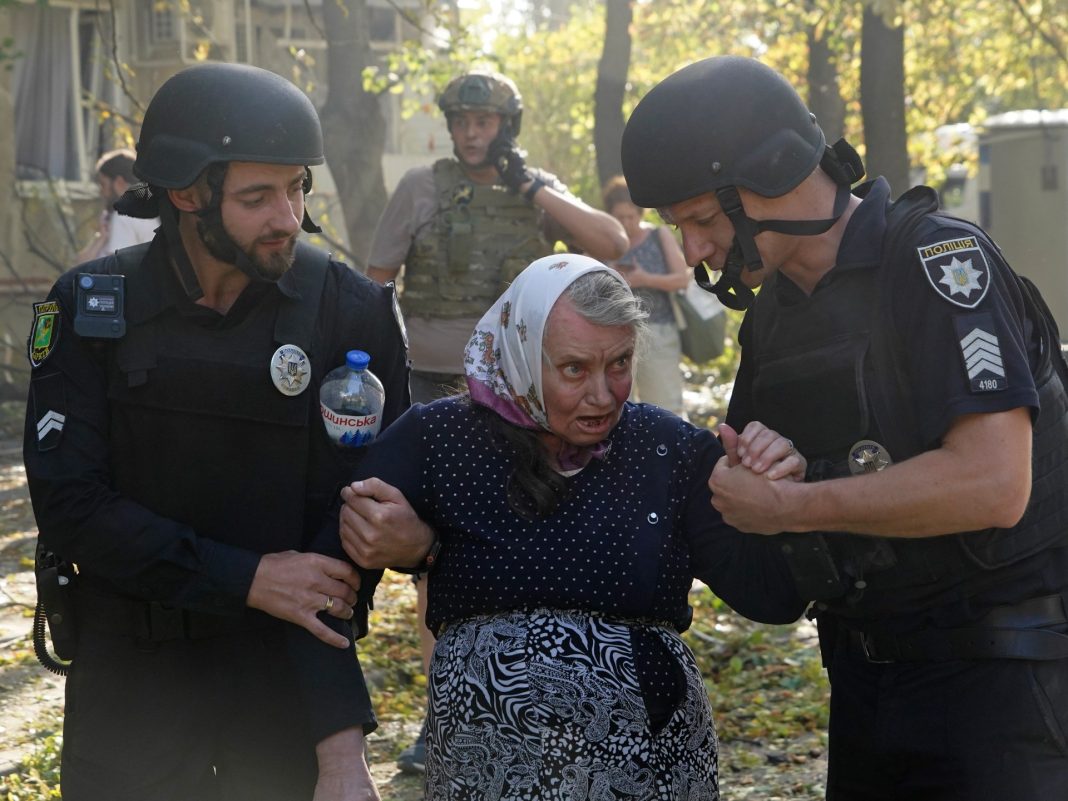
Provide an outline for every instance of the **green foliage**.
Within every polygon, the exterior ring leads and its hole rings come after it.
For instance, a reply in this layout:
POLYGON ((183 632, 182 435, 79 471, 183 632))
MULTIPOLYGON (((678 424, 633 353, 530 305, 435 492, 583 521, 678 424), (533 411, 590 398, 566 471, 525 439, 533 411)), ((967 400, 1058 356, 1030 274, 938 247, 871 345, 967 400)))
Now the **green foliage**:
POLYGON ((823 732, 827 729, 829 687, 821 665, 816 639, 800 637, 797 626, 771 627, 751 622, 735 614, 707 589, 690 595, 695 619, 691 629, 684 637, 696 656, 708 689, 721 739, 726 743, 735 740, 757 743, 775 750, 789 751, 791 741, 802 732, 823 732))
MULTIPOLYGON (((826 40, 838 65, 840 91, 846 103, 845 135, 865 154, 859 89, 861 16, 865 4, 890 23, 905 25, 906 113, 911 163, 927 170, 929 183, 938 183, 949 165, 975 156, 939 146, 931 134, 942 124, 961 122, 980 123, 989 115, 1015 108, 1068 106, 1068 8, 1062 0, 937 0, 910 4, 899 0, 868 0, 863 4, 826 0, 789 3, 784 0, 661 0, 634 3, 633 44, 624 114, 658 81, 683 65, 711 55, 728 54, 756 56, 783 72, 805 96, 809 36, 826 40)), ((580 195, 593 204, 599 197, 592 141, 593 91, 604 32, 604 11, 601 3, 580 2, 561 25, 542 25, 525 18, 513 23, 488 13, 485 3, 441 22, 442 38, 429 48, 416 44, 396 57, 386 76, 375 74, 395 91, 403 85, 413 98, 434 96, 449 78, 474 63, 488 64, 514 77, 523 94, 526 108, 522 141, 533 163, 557 173, 580 195)))
POLYGON ((57 718, 49 718, 41 721, 33 737, 37 741, 34 750, 18 767, 15 772, 0 779, 0 801, 45 801, 49 799, 60 799, 60 752, 62 745, 61 723, 57 718))

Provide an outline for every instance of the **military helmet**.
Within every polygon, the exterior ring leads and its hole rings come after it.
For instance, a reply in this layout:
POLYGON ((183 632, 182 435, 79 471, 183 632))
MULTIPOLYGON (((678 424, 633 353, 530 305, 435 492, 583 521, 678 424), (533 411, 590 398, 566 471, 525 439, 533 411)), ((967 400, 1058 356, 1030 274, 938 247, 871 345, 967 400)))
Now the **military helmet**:
POLYGON ((753 58, 721 56, 705 59, 677 71, 653 88, 636 106, 626 125, 622 140, 622 167, 635 205, 659 209, 728 186, 744 187, 764 197, 779 197, 797 186, 820 164, 825 152, 825 135, 797 93, 781 75, 753 58))
POLYGON ((500 73, 481 71, 474 71, 453 79, 445 88, 438 100, 439 108, 446 114, 463 111, 491 111, 501 114, 508 121, 513 136, 519 135, 523 106, 521 96, 515 82, 500 73))
POLYGON ((307 96, 291 82, 270 71, 244 64, 206 63, 185 69, 164 82, 150 101, 140 131, 134 172, 143 181, 164 189, 179 189, 192 185, 203 170, 212 163, 237 161, 310 166, 324 163, 321 123, 313 105, 307 96))

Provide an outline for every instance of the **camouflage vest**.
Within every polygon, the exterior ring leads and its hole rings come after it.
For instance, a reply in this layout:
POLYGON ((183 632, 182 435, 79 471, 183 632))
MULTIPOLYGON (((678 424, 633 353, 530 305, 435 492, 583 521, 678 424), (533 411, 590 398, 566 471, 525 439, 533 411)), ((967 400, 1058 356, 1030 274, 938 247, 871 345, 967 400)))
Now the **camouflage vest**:
POLYGON ((404 289, 401 301, 405 315, 435 318, 478 317, 486 311, 511 280, 533 260, 552 252, 552 246, 545 240, 541 227, 541 212, 525 199, 502 186, 474 184, 465 177, 456 159, 442 159, 435 163, 433 171, 438 204, 433 219, 416 237, 405 261, 404 289))

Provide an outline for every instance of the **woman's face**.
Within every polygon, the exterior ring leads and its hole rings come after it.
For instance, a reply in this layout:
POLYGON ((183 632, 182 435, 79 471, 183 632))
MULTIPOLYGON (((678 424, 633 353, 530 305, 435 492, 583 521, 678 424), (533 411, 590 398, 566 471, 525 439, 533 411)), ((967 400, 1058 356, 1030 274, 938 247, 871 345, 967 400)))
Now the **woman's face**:
POLYGON ((632 326, 601 326, 593 324, 578 314, 570 300, 565 295, 557 301, 550 314, 544 331, 542 376, 544 401, 551 433, 568 443, 579 446, 592 446, 605 439, 619 419, 623 405, 631 391, 635 334, 632 326))
POLYGON ((620 202, 613 205, 609 211, 610 215, 622 224, 630 240, 634 241, 641 228, 642 210, 633 204, 628 202, 620 202))

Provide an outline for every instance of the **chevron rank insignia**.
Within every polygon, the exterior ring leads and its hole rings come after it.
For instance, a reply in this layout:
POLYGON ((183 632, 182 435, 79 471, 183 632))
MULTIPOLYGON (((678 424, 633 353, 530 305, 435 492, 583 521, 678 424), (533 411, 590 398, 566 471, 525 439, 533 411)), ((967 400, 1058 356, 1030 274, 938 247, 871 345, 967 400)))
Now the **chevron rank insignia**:
POLYGON ((55 440, 62 431, 65 423, 65 415, 59 413, 53 410, 48 410, 41 419, 37 421, 37 438, 42 450, 46 449, 45 445, 46 439, 54 432, 56 435, 55 440))
POLYGON ((920 246, 917 250, 929 283, 946 300, 964 308, 975 308, 985 296, 989 287, 990 273, 988 263, 976 237, 971 236, 920 246))
POLYGON ((31 379, 28 406, 32 407, 36 430, 36 442, 38 451, 45 452, 57 448, 60 443, 66 422, 67 410, 63 373, 55 373, 35 376, 31 379))
POLYGON ((968 315, 956 315, 954 321, 964 366, 971 392, 980 393, 1003 390, 1008 387, 997 331, 992 313, 977 313, 968 315))

